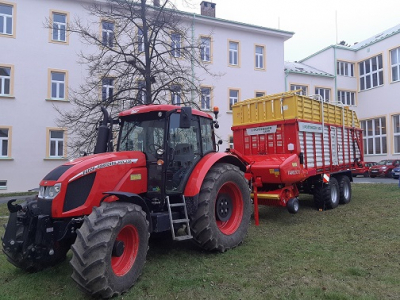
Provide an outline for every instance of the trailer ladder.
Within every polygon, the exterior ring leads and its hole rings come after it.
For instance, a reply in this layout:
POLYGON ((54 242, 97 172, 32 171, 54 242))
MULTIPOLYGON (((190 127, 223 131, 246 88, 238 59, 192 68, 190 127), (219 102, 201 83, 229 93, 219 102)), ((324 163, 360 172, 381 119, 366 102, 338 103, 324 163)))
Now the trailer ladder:
POLYGON ((169 196, 166 196, 168 211, 171 228, 171 231, 173 240, 180 241, 190 239, 194 237, 191 234, 187 209, 184 195, 182 195, 182 199, 181 197, 182 202, 174 203, 170 203, 169 196), (174 219, 172 213, 171 207, 183 207, 184 213, 184 218, 182 219, 174 219), (185 231, 186 229, 186 234, 182 235, 178 235, 175 231, 174 223, 175 224, 181 224, 186 226, 185 231))

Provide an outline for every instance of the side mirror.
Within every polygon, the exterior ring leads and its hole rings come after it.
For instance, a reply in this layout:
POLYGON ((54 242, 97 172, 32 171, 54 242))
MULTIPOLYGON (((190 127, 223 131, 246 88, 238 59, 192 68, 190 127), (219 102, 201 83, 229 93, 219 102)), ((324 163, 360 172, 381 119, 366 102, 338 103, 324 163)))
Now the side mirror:
POLYGON ((182 107, 181 110, 180 116, 180 120, 179 127, 182 128, 190 128, 191 126, 192 112, 192 108, 190 107, 182 107))

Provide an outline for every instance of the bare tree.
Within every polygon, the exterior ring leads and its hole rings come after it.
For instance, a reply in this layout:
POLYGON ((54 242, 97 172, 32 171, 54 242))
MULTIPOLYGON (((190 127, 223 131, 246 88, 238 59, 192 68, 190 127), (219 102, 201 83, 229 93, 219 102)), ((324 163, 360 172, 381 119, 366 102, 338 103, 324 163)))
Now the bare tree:
MULTIPOLYGON (((105 106, 114 118, 122 110, 141 104, 164 103, 170 100, 170 95, 179 95, 179 99, 186 105, 196 106, 201 92, 199 88, 200 81, 194 70, 200 70, 212 76, 218 76, 210 73, 200 57, 202 46, 198 40, 194 38, 190 16, 177 10, 170 0, 154 1, 154 5, 148 5, 145 0, 105 0, 95 2, 85 7, 91 20, 75 19, 68 27, 69 34, 78 34, 88 47, 80 52, 79 61, 87 70, 87 79, 78 89, 70 90, 70 99, 73 109, 69 111, 58 110, 60 114, 58 125, 67 128, 72 133, 69 145, 74 151, 74 155, 83 150, 91 152, 94 146, 97 125, 100 118, 100 106, 105 106)), ((47 23, 51 26, 51 20, 47 23)))

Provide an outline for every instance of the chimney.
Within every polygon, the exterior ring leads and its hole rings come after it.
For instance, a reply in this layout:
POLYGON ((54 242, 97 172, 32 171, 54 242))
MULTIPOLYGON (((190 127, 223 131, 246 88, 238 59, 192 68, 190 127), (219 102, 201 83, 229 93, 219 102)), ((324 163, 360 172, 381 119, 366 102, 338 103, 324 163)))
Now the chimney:
POLYGON ((153 5, 156 7, 160 7, 160 0, 153 0, 153 5))
POLYGON ((216 5, 217 4, 206 1, 202 1, 200 5, 201 7, 201 15, 210 17, 214 17, 215 19, 215 7, 216 5))

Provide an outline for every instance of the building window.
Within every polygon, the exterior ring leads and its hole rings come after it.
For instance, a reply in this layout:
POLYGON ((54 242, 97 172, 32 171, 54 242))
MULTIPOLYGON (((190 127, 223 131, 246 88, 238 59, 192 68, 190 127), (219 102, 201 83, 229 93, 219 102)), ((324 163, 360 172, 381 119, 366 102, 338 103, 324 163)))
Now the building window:
POLYGON ((382 55, 379 55, 366 60, 359 63, 360 91, 365 90, 379 86, 383 85, 383 70, 382 55))
POLYGON ((337 75, 345 76, 354 77, 354 63, 350 63, 341 61, 337 61, 337 75))
POLYGON ((102 79, 102 101, 106 101, 110 103, 113 101, 114 87, 114 79, 109 77, 106 77, 102 79))
POLYGON ((4 35, 11 36, 15 33, 13 33, 14 29, 13 31, 14 6, 3 3, 0 3, 0 35, 4 35))
POLYGON ((113 22, 103 21, 102 22, 102 45, 108 47, 113 47, 114 45, 114 26, 115 26, 113 22))
POLYGON ((50 95, 50 99, 55 100, 65 100, 66 98, 66 74, 65 72, 55 71, 50 71, 50 84, 51 88, 50 95))
POLYGON ((400 154, 400 115, 395 115, 391 118, 393 118, 393 133, 394 143, 393 141, 394 147, 394 153, 399 154, 400 154))
POLYGON ((210 62, 211 60, 211 38, 207 37, 201 37, 201 41, 200 50, 201 60, 206 62, 210 62))
POLYGON ((181 87, 178 85, 174 85, 172 86, 171 87, 171 103, 174 105, 180 105, 182 104, 181 99, 181 87))
POLYGON ((146 102, 146 84, 144 80, 138 80, 137 83, 137 91, 138 89, 137 96, 137 102, 141 104, 145 104, 146 102))
POLYGON ((308 88, 307 86, 291 84, 290 86, 290 90, 293 91, 300 90, 302 91, 297 92, 297 94, 302 95, 307 95, 308 93, 308 88))
POLYGON ((0 180, 0 190, 6 190, 7 188, 7 180, 0 180))
POLYGON ((12 79, 11 81, 12 72, 11 67, 1 66, 0 67, 0 96, 10 96, 11 94, 11 89, 12 79))
POLYGON ((230 41, 229 44, 229 65, 236 66, 240 65, 239 64, 239 44, 238 42, 234 42, 230 41))
POLYGON ((211 88, 209 87, 201 87, 201 109, 204 110, 211 110, 211 88))
POLYGON ((48 129, 48 157, 53 158, 61 158, 65 157, 65 155, 64 150, 65 152, 64 146, 66 145, 65 140, 65 131, 61 129, 48 129))
POLYGON ((233 104, 237 103, 239 100, 239 91, 237 90, 229 90, 229 109, 231 112, 233 104))
POLYGON ((171 55, 176 58, 180 57, 181 55, 181 35, 177 33, 172 33, 171 36, 171 55))
POLYGON ((255 92, 255 97, 258 98, 256 97, 261 97, 265 96, 266 93, 264 92, 255 92))
POLYGON ((355 106, 355 92, 345 91, 338 91, 337 95, 338 97, 338 102, 348 106, 355 106))
POLYGON ((264 46, 260 46, 256 45, 255 48, 255 67, 258 69, 264 69, 264 46))
POLYGON ((326 88, 315 88, 315 93, 316 95, 320 95, 321 96, 323 101, 325 102, 329 102, 330 100, 330 96, 331 90, 326 88))
POLYGON ((381 117, 379 118, 365 120, 361 121, 361 127, 363 131, 364 153, 372 155, 373 154, 387 154, 386 129, 386 117, 381 117))
POLYGON ((0 127, 0 157, 2 158, 6 158, 10 157, 10 150, 11 146, 10 142, 11 134, 11 128, 9 127, 0 127))
POLYGON ((67 20, 67 16, 68 15, 60 13, 54 12, 52 14, 52 40, 58 42, 66 42, 66 34, 67 20))
POLYGON ((391 69, 392 82, 398 81, 400 81, 400 47, 390 51, 391 69))
POLYGON ((139 27, 138 26, 137 41, 137 49, 138 53, 144 52, 145 48, 144 42, 144 38, 143 29, 139 27))
POLYGON ((234 149, 233 137, 231 134, 228 138, 229 142, 229 147, 230 149, 234 149))

